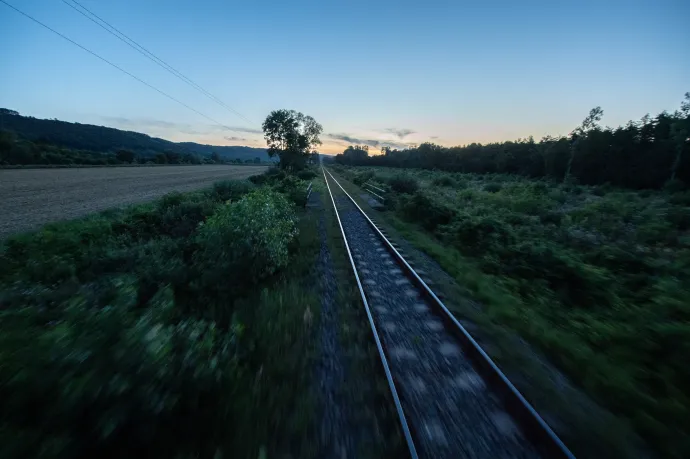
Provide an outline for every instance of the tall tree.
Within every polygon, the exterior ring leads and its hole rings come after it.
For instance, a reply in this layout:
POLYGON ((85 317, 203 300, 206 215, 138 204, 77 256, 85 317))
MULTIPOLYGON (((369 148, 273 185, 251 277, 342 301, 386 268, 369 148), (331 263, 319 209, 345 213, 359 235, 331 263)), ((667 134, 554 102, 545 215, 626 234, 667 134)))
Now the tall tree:
POLYGON ((270 112, 263 124, 264 136, 267 142, 269 156, 279 155, 281 169, 296 170, 303 168, 310 154, 315 152, 315 147, 321 144, 319 136, 324 128, 312 118, 296 111, 283 109, 270 112))
POLYGON ((569 178, 576 152, 582 140, 589 132, 598 127, 598 123, 601 119, 603 115, 603 110, 598 106, 591 110, 589 114, 577 128, 571 132, 570 137, 571 142, 570 149, 570 155, 564 179, 565 182, 569 178))
POLYGON ((690 142, 690 92, 686 92, 684 101, 681 104, 681 109, 675 114, 676 121, 672 124, 671 129, 672 136, 675 144, 675 157, 672 165, 670 181, 675 180, 678 168, 681 162, 683 150, 687 147, 688 142, 690 142))

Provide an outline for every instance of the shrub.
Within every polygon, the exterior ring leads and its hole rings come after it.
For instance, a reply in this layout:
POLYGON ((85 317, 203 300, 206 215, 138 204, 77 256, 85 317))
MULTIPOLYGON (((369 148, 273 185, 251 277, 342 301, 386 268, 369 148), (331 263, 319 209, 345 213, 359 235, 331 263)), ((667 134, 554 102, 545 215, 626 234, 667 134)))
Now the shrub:
POLYGON ((3 440, 0 452, 1 457, 103 458, 164 456, 173 457, 204 455, 209 457, 224 449, 225 428, 232 419, 233 391, 239 380, 235 355, 236 332, 218 330, 213 323, 193 320, 172 322, 172 302, 169 290, 163 290, 152 301, 145 313, 137 315, 134 309, 136 286, 131 278, 120 278, 117 295, 104 307, 94 308, 85 291, 49 312, 36 308, 7 310, 0 313, 3 332, 0 336, 0 394, 2 398, 3 440), (188 423, 190 412, 195 414, 193 423, 188 423))
POLYGON ((261 188, 246 195, 236 202, 224 205, 200 228, 197 240, 200 248, 194 257, 201 274, 199 286, 203 295, 226 300, 232 300, 240 293, 249 289, 260 280, 272 274, 287 264, 288 258, 288 246, 297 233, 296 224, 296 216, 292 206, 284 196, 267 188, 261 188))
POLYGON ((406 199, 402 199, 399 205, 405 217, 419 224, 429 230, 433 230, 440 225, 448 224, 452 219, 455 213, 453 209, 440 204, 422 192, 419 191, 406 199))
POLYGON ((360 186, 372 179, 375 175, 376 174, 372 171, 364 171, 360 172, 357 172, 352 179, 352 182, 359 186, 360 186))
POLYGON ((252 182, 257 185, 270 184, 283 179, 289 174, 285 171, 276 167, 272 167, 262 174, 253 176, 248 179, 252 182))
POLYGON ((498 183, 492 183, 494 182, 484 185, 483 190, 489 192, 494 193, 499 191, 502 189, 502 185, 498 183))
POLYGON ((667 217, 668 221, 674 225, 676 229, 683 231, 690 229, 690 208, 684 207, 673 207, 668 210, 667 217))
POLYGON ((675 180, 670 180, 665 183, 664 186, 664 191, 671 193, 682 191, 686 189, 686 185, 683 181, 678 179, 673 179, 675 180))
POLYGON ((552 291, 567 305, 593 309, 597 306, 607 306, 613 304, 615 299, 610 289, 611 278, 606 270, 585 263, 573 254, 541 241, 524 241, 513 247, 507 247, 499 252, 501 269, 503 274, 537 282, 545 282, 552 291))
POLYGON ((451 224, 443 228, 442 233, 443 238, 452 242, 462 252, 475 254, 484 252, 494 247, 499 248, 504 245, 509 245, 513 243, 515 237, 509 225, 502 221, 492 216, 473 216, 466 214, 459 214, 453 220, 451 224))
POLYGON ((455 180, 454 184, 454 188, 459 189, 464 189, 468 187, 469 185, 467 181, 465 180, 455 180))
POLYGON ((298 172, 296 173, 297 177, 303 180, 309 180, 314 178, 318 175, 313 170, 309 169, 305 169, 298 172))
POLYGON ((220 202, 225 202, 229 200, 236 200, 248 193, 254 188, 251 182, 243 180, 228 180, 214 183, 211 193, 212 200, 213 199, 220 202))
POLYGON ((392 190, 398 193, 403 193, 410 194, 414 193, 419 189, 419 185, 416 179, 410 176, 399 174, 388 180, 388 183, 392 190))
POLYGON ((436 177, 432 180, 432 184, 436 186, 447 187, 451 187, 455 186, 455 182, 452 177, 451 177, 447 175, 443 175, 436 177))
POLYGON ((299 206, 304 206, 306 203, 306 190, 309 184, 305 181, 300 179, 293 175, 287 175, 280 180, 273 183, 273 188, 279 192, 285 194, 289 200, 299 206))
POLYGON ((550 211, 546 211, 541 213, 540 213, 539 217, 541 222, 544 224, 550 224, 559 225, 563 218, 563 214, 558 212, 550 211))

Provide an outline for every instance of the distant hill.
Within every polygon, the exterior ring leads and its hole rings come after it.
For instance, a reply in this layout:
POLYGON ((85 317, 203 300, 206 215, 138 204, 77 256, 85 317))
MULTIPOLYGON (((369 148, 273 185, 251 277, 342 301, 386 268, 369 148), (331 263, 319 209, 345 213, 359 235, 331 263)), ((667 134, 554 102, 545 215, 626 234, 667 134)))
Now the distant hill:
POLYGON ((94 152, 111 153, 124 149, 134 152, 137 156, 154 158, 157 153, 170 152, 182 155, 198 155, 209 158, 215 151, 223 160, 252 160, 259 156, 261 161, 270 161, 266 149, 243 146, 216 146, 186 142, 177 143, 154 137, 141 133, 101 126, 30 117, 20 115, 16 111, 0 108, 0 129, 12 131, 20 138, 39 144, 43 143, 78 150, 86 150, 94 152))

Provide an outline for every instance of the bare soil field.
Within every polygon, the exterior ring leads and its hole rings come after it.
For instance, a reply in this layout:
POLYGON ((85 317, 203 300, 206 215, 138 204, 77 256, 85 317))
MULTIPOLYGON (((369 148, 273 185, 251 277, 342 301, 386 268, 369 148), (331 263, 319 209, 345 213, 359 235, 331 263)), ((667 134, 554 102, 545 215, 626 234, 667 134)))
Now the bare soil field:
POLYGON ((154 199, 172 191, 182 192, 207 187, 216 181, 232 179, 242 179, 264 172, 265 166, 195 165, 193 166, 86 168, 56 169, 32 169, 0 170, 0 239, 14 233, 33 230, 47 223, 74 218, 109 208, 137 203, 154 199))

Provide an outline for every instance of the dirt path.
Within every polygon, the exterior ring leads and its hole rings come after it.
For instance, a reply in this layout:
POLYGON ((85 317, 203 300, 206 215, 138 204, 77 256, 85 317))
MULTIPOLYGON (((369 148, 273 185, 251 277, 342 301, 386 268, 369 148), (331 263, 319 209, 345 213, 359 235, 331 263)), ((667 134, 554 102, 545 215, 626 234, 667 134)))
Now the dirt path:
POLYGON ((242 179, 265 171, 265 166, 198 165, 193 166, 88 168, 46 169, 24 169, 0 170, 0 239, 14 233, 35 229, 46 223, 75 218, 112 207, 132 204, 154 199, 172 191, 189 191, 209 186, 216 181, 230 179, 242 179))

